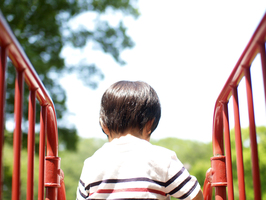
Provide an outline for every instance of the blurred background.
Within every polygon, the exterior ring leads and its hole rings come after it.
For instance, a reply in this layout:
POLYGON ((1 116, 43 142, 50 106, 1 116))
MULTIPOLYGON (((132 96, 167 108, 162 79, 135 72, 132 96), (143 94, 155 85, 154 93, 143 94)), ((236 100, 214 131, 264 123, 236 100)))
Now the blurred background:
MULTIPOLYGON (((266 2, 261 0, 247 1, 224 1, 220 2, 207 0, 200 1, 154 0, 82 0, 76 1, 62 0, 58 1, 38 0, 31 1, 25 0, 2 0, 0 4, 0 9, 50 94, 54 102, 57 113, 60 151, 59 155, 62 159, 61 166, 65 173, 66 190, 68 199, 74 198, 84 160, 95 152, 101 145, 107 141, 99 126, 98 120, 101 96, 110 85, 121 80, 144 81, 151 85, 158 93, 162 107, 162 117, 158 127, 152 136, 152 143, 172 149, 193 175, 197 177, 202 187, 206 171, 210 166, 210 159, 212 155, 212 120, 215 101, 227 79, 265 12, 266 2)), ((12 137, 14 126, 13 122, 14 85, 15 73, 11 63, 8 63, 8 77, 6 102, 6 116, 7 120, 5 139, 5 176, 4 199, 10 199, 10 194, 12 171, 12 137)), ((256 120, 261 148, 265 145, 265 109, 259 59, 256 58, 252 68, 252 79, 254 86, 256 120)), ((240 102, 240 106, 245 108, 241 112, 241 124, 243 128, 243 140, 248 142, 248 125, 245 100, 240 102)), ((22 159, 24 163, 21 170, 26 170, 27 163, 26 158, 27 108, 24 108, 23 141, 23 148, 22 159)), ((249 152, 244 149, 245 162, 250 163, 249 152)), ((22 178, 22 187, 26 187, 26 172, 22 178)), ((247 199, 252 199, 252 191, 247 189, 247 199)), ((245 89, 241 82, 239 90, 241 96, 245 89)), ((38 124, 36 130, 36 145, 38 145, 38 124)), ((21 199, 25 199, 25 190, 22 189, 21 199)), ((234 141, 233 130, 234 126, 231 121, 232 139, 234 141)), ((262 159, 260 165, 266 167, 266 162, 262 159)), ((250 174, 250 168, 246 167, 246 172, 250 174)), ((266 151, 260 150, 261 156, 266 151)), ((262 179, 262 186, 266 184, 262 179)), ((26 96, 24 102, 28 101, 26 96)), ((39 118, 37 113, 37 123, 39 118)))
MULTIPOLYGON (((84 83, 74 74, 68 75, 61 80, 62 86, 66 90, 67 98, 66 104, 70 114, 67 118, 71 123, 75 124, 79 135, 87 138, 96 137, 105 138, 99 126, 98 119, 101 96, 110 85, 117 81, 123 80, 144 81, 150 84, 158 93, 162 106, 162 117, 159 125, 152 138, 158 139, 168 137, 176 137, 186 139, 191 139, 206 142, 211 141, 213 112, 215 101, 232 70, 265 12, 265 2, 261 1, 252 2, 248 1, 219 2, 205 1, 168 1, 139 1, 137 5, 140 15, 136 20, 130 16, 123 17, 119 14, 108 13, 106 17, 111 23, 118 24, 120 19, 124 20, 129 35, 135 43, 134 47, 122 51, 120 56, 127 63, 121 67, 111 56, 102 53, 94 43, 88 43, 83 49, 75 50, 70 47, 64 47, 61 54, 68 65, 78 65, 79 62, 96 63, 105 78, 98 82, 98 87, 94 90, 88 87, 84 87, 84 83)), ((70 21, 71 26, 76 27, 83 25, 89 27, 95 16, 85 13, 70 21)), ((247 122, 242 122, 247 126, 247 122)))

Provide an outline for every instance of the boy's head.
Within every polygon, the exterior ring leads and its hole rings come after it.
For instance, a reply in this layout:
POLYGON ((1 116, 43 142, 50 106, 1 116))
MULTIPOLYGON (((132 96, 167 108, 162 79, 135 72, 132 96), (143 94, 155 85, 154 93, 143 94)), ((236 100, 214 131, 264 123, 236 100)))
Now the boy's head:
POLYGON ((116 83, 115 83, 108 88, 102 96, 100 114, 100 122, 101 126, 108 127, 109 131, 117 134, 122 134, 131 129, 138 130, 140 134, 148 122, 152 122, 151 129, 151 133, 155 130, 159 122, 161 114, 161 108, 160 104, 159 99, 155 91, 151 86, 144 82, 121 81, 116 83))

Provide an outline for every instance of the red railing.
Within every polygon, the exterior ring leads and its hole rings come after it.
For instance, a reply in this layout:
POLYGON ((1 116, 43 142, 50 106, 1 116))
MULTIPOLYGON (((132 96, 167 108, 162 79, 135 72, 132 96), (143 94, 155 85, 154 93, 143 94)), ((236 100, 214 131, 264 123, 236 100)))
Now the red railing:
POLYGON ((24 80, 26 83, 30 91, 29 103, 28 108, 29 112, 28 117, 29 124, 28 133, 28 155, 27 188, 27 200, 32 200, 34 192, 33 189, 35 184, 33 180, 34 176, 34 157, 35 135, 36 98, 41 106, 40 121, 39 161, 39 168, 38 199, 44 199, 44 195, 47 200, 65 199, 65 192, 63 178, 63 173, 60 169, 60 159, 58 156, 58 143, 57 122, 54 105, 45 88, 34 69, 19 43, 13 34, 1 12, 0 13, 0 49, 1 53, 0 62, 0 164, 1 168, 0 179, 0 200, 2 199, 3 183, 3 155, 4 133, 5 121, 4 117, 5 101, 5 88, 7 57, 9 57, 16 69, 17 74, 15 84, 15 103, 14 107, 15 119, 15 126, 13 140, 14 160, 12 182, 12 200, 20 200, 21 164, 21 145, 22 129, 21 131, 24 85, 24 80), (45 147, 46 149, 46 156, 45 153, 45 147), (46 194, 44 194, 46 188, 46 194))
POLYGON ((243 157, 243 153, 241 133, 238 98, 238 93, 237 88, 242 78, 245 77, 246 89, 248 107, 250 138, 251 157, 252 167, 253 186, 254 194, 254 199, 259 200, 261 199, 261 188, 259 162, 258 156, 256 130, 253 102, 252 87, 250 73, 250 68, 253 61, 257 54, 260 54, 264 85, 264 89, 265 101, 266 99, 266 56, 265 52, 266 30, 266 14, 265 14, 248 44, 237 63, 222 90, 216 101, 213 120, 213 156, 211 159, 211 167, 206 174, 206 177, 204 187, 204 199, 207 200, 212 198, 212 188, 215 187, 215 200, 224 200, 227 198, 230 200, 234 199, 233 179, 232 170, 232 160, 230 136, 228 112, 228 102, 231 96, 232 97, 234 117, 236 156, 237 170, 239 198, 241 200, 246 200, 245 187, 243 157))

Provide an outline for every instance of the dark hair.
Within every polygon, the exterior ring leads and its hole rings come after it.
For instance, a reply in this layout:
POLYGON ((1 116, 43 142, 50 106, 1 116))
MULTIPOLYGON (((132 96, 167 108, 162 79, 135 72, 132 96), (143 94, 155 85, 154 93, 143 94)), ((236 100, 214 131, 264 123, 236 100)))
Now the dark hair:
POLYGON ((102 96, 100 114, 100 122, 105 126, 112 132, 119 133, 123 133, 127 130, 132 128, 137 129, 141 132, 145 126, 148 121, 154 120, 151 129, 151 133, 155 130, 159 122, 161 114, 161 108, 160 104, 159 99, 155 91, 151 86, 144 82, 122 81, 115 83, 108 88, 102 96))

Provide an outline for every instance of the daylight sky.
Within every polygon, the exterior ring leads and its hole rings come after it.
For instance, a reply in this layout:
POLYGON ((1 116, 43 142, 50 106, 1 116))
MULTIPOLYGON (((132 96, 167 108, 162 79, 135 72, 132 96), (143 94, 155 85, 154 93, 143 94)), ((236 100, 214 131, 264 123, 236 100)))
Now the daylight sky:
MULTIPOLYGON (((100 129, 98 121, 101 96, 108 87, 115 82, 122 80, 145 81, 155 89, 159 96, 162 107, 162 116, 158 127, 151 137, 157 139, 171 137, 209 142, 212 138, 212 121, 215 102, 223 86, 261 19, 266 11, 266 0, 242 1, 190 1, 168 0, 161 1, 155 0, 139 0, 139 8, 141 15, 136 21, 129 17, 125 18, 125 22, 128 27, 128 32, 136 44, 134 48, 123 52, 121 57, 128 63, 121 68, 110 56, 104 54, 90 45, 79 51, 65 48, 62 55, 66 57, 66 62, 74 64, 85 58, 89 63, 95 62, 105 75, 105 79, 101 81, 97 90, 92 90, 83 86, 82 82, 77 79, 75 75, 70 75, 62 79, 62 83, 67 91, 68 100, 67 105, 71 115, 66 116, 71 123, 75 125, 80 136, 106 138, 100 129)), ((75 24, 89 22, 91 16, 86 14, 76 19, 75 24)), ((264 125, 264 111, 257 120, 259 125, 264 125)), ((263 102, 258 110, 266 111, 263 102)), ((260 80, 260 75, 258 71, 258 76, 252 79, 260 80)), ((247 121, 243 120, 242 125, 248 126, 247 121)))

